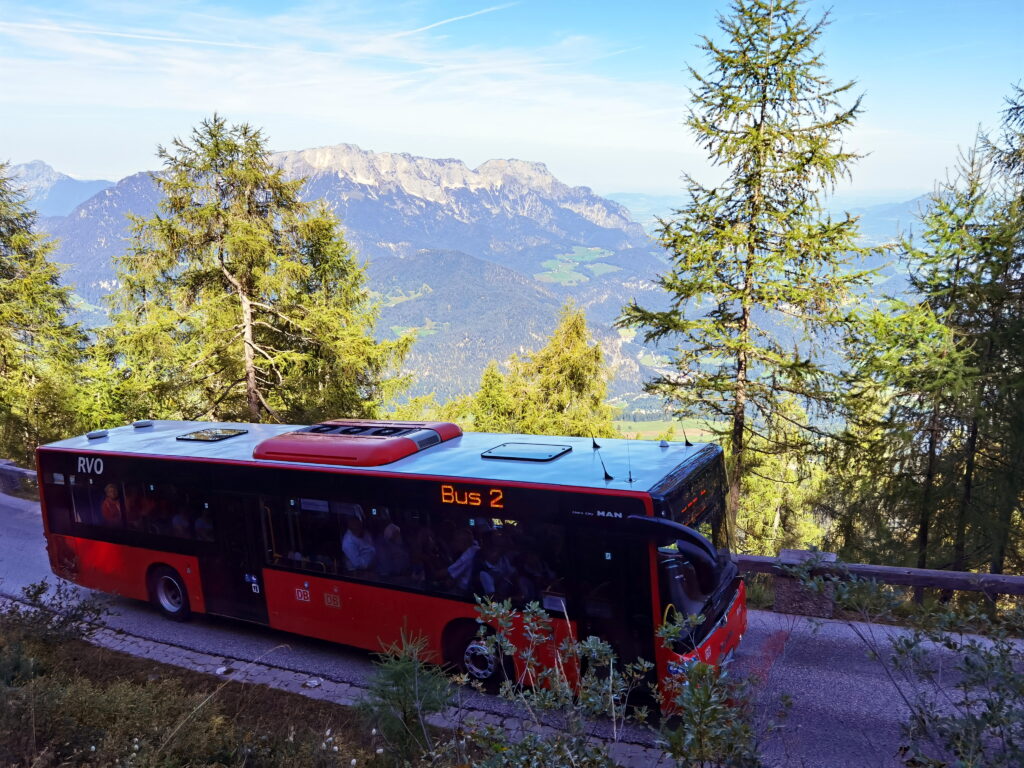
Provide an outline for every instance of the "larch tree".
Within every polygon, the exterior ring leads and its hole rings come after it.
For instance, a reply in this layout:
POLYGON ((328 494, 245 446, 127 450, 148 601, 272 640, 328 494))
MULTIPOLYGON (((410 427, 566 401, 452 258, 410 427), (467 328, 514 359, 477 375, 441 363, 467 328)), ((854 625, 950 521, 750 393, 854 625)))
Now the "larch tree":
POLYGON ((868 557, 916 565, 971 570, 987 565, 994 573, 1003 571, 1008 557, 1019 563, 1016 550, 1024 492, 1024 230, 1019 204, 1020 188, 1001 161, 1013 155, 987 151, 983 145, 964 152, 950 179, 938 186, 921 218, 920 234, 900 241, 901 258, 907 269, 908 287, 902 299, 890 299, 849 326, 846 357, 853 363, 849 382, 847 439, 834 467, 830 515, 838 522, 836 541, 848 558, 868 557), (883 528, 885 535, 868 533, 883 528))
POLYGON ((60 269, 48 258, 55 244, 35 231, 36 213, 28 208, 5 164, 0 164, 0 455, 30 463, 35 447, 40 443, 66 436, 79 426, 77 373, 85 338, 77 325, 68 320, 72 308, 70 289, 60 284, 60 269))
POLYGON ((751 461, 749 451, 786 452, 799 449, 815 431, 811 425, 817 406, 830 400, 819 350, 842 321, 851 292, 868 278, 850 266, 859 253, 857 220, 848 214, 834 219, 824 212, 821 197, 846 175, 857 156, 842 145, 860 110, 859 98, 846 107, 841 102, 854 84, 834 85, 823 73, 823 60, 816 47, 828 20, 809 21, 798 0, 734 0, 729 14, 719 18, 723 42, 704 37, 700 47, 709 59, 706 72, 688 69, 694 83, 687 125, 713 165, 725 169, 724 181, 709 187, 686 175, 688 200, 661 228, 660 237, 672 264, 657 282, 671 297, 668 310, 644 308, 635 302, 624 308, 619 324, 642 328, 647 342, 671 343, 676 371, 650 382, 647 389, 672 401, 680 415, 705 416, 724 439, 729 459, 727 536, 734 541, 743 478, 751 461), (775 431, 784 441, 769 438, 763 427, 781 413, 780 400, 794 396, 810 417, 795 430, 775 431))
POLYGON ((507 375, 501 372, 496 362, 489 364, 482 375, 480 389, 469 401, 467 409, 476 430, 571 436, 604 437, 616 435, 612 417, 612 408, 606 403, 609 374, 600 346, 592 339, 583 310, 568 304, 561 311, 559 322, 545 346, 522 357, 514 356, 509 360, 507 375))
POLYGON ((263 133, 245 124, 231 125, 215 114, 194 129, 189 140, 175 139, 170 148, 158 148, 164 169, 153 177, 164 196, 153 218, 134 218, 132 248, 118 260, 118 287, 112 298, 113 324, 104 337, 118 376, 118 397, 127 415, 306 422, 334 416, 370 416, 405 384, 394 374, 412 340, 376 341, 372 335, 378 312, 367 293, 365 272, 344 240, 338 221, 324 206, 300 201, 301 180, 287 180, 272 163, 263 133))
POLYGON ((998 436, 1000 472, 995 497, 995 518, 990 532, 991 544, 990 572, 1003 573, 1009 560, 1018 570, 1024 561, 1020 548, 1021 532, 1024 528, 1024 342, 1024 187, 1024 88, 1017 84, 1007 101, 999 137, 987 145, 998 172, 1000 206, 992 219, 989 239, 991 290, 988 294, 992 373, 1000 383, 996 399, 990 404, 991 412, 998 414, 992 428, 998 436))

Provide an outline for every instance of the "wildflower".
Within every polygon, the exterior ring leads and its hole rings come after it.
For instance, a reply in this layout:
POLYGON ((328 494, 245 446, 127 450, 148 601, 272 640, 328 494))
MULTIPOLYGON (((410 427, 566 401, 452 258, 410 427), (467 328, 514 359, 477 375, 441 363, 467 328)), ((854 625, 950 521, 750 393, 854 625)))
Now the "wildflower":
POLYGON ((356 758, 353 758, 350 763, 351 766, 356 766, 358 762, 356 758))
POLYGON ((371 731, 371 736, 376 736, 377 734, 377 729, 375 728, 374 727, 371 731))
POLYGON ((333 729, 329 728, 325 731, 325 737, 330 737, 333 729))
POLYGON ((378 755, 383 755, 384 751, 384 749, 382 748, 377 748, 376 753, 378 755))
POLYGON ((333 745, 335 746, 332 746, 332 751, 336 753, 340 750, 339 749, 337 745, 333 745))

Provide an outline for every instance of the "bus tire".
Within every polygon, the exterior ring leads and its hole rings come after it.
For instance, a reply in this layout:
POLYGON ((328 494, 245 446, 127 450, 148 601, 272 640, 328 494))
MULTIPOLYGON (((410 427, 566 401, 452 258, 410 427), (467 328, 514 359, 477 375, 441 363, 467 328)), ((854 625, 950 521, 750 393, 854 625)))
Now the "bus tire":
POLYGON ((464 622, 452 627, 447 644, 446 662, 468 677, 470 682, 479 682, 490 688, 497 688, 506 677, 510 660, 497 653, 491 646, 489 635, 493 635, 493 630, 488 629, 484 637, 479 636, 477 623, 464 622))
POLYGON ((161 614, 170 619, 177 621, 185 621, 191 616, 190 604, 187 589, 179 574, 171 567, 164 565, 158 565, 151 569, 149 577, 149 589, 150 601, 161 614))

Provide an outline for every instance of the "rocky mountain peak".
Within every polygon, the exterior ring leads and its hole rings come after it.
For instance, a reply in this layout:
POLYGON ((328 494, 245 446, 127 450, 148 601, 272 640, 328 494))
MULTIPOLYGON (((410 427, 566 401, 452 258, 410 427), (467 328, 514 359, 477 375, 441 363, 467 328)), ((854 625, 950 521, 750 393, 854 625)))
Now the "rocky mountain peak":
POLYGON ((346 196, 350 198, 385 195, 399 195, 458 211, 457 215, 465 217, 463 210, 467 197, 488 201, 480 203, 492 214, 502 211, 513 215, 538 216, 538 208, 548 204, 572 212, 599 227, 626 230, 633 237, 642 236, 640 228, 633 223, 626 209, 616 203, 596 196, 588 187, 571 187, 558 180, 543 163, 512 159, 491 159, 472 169, 460 160, 426 158, 405 153, 371 152, 350 143, 303 150, 274 153, 274 162, 290 177, 306 177, 315 184, 329 177, 336 179, 347 188, 346 196))
POLYGON ((9 165, 8 172, 17 179, 18 186, 24 189, 28 196, 33 198, 49 189, 61 180, 71 180, 68 176, 59 172, 42 160, 34 160, 29 163, 9 165))

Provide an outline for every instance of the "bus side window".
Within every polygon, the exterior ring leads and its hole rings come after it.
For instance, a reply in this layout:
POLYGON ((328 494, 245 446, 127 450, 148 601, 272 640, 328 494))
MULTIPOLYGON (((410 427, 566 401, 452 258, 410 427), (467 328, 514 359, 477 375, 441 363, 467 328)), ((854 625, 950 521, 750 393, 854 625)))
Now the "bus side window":
POLYGON ((64 534, 70 533, 73 521, 70 491, 66 475, 59 472, 45 472, 43 477, 46 508, 50 530, 55 533, 64 534))
POLYGON ((301 498, 298 505, 299 513, 297 523, 303 547, 293 564, 321 574, 338 574, 340 566, 340 536, 339 515, 332 508, 332 502, 321 499, 301 498))
POLYGON ((287 554, 293 550, 291 531, 279 500, 266 496, 261 496, 259 500, 260 515, 263 532, 267 564, 272 565, 284 564, 287 554))
POLYGON ((94 482, 92 477, 82 474, 70 474, 69 479, 71 492, 72 516, 75 523, 85 525, 98 525, 99 511, 94 502, 99 500, 94 498, 98 490, 93 488, 94 482))

